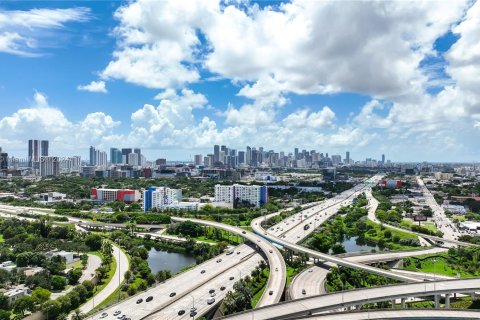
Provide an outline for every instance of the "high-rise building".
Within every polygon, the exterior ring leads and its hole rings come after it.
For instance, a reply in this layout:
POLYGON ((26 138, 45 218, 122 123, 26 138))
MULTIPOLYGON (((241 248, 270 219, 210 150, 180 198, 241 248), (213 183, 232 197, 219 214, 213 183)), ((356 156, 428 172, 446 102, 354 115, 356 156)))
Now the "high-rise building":
POLYGON ((350 152, 348 151, 346 151, 345 163, 348 164, 350 163, 350 152))
POLYGON ((140 162, 139 155, 136 153, 131 153, 129 154, 128 155, 127 162, 129 165, 138 166, 139 160, 140 162))
POLYGON ((247 163, 245 161, 245 151, 239 151, 238 154, 238 160, 237 158, 238 164, 243 164, 247 163))
POLYGON ((95 147, 91 146, 90 145, 89 154, 89 162, 90 166, 95 166, 96 164, 96 151, 95 147))
POLYGON ((332 164, 335 165, 339 165, 341 162, 341 155, 333 155, 331 156, 332 164))
POLYGON ((246 149, 245 159, 245 163, 249 166, 251 165, 252 157, 252 151, 251 147, 247 146, 246 149))
POLYGON ((155 165, 158 166, 166 165, 166 159, 164 158, 160 158, 155 161, 155 165))
POLYGON ((139 148, 135 148, 134 151, 135 155, 136 153, 138 157, 138 159, 137 163, 133 164, 134 163, 130 163, 133 165, 137 165, 141 166, 142 164, 142 158, 141 149, 139 148))
POLYGON ((128 155, 134 152, 132 148, 123 148, 121 149, 122 155, 122 163, 127 164, 132 164, 128 162, 128 155))
POLYGON ((299 159, 299 150, 298 148, 294 148, 294 159, 297 160, 299 159))
POLYGON ((167 208, 182 201, 182 189, 173 189, 166 187, 151 187, 144 191, 144 211, 148 211, 152 209, 152 208, 156 208, 162 210, 167 208))
POLYGON ((202 155, 200 154, 196 155, 195 154, 194 159, 195 165, 198 166, 202 165, 202 155))
POLYGON ((264 204, 268 201, 268 191, 266 186, 248 185, 243 185, 235 184, 230 186, 220 185, 215 185, 215 202, 226 203, 231 204, 233 208, 240 206, 243 204, 247 204, 259 207, 264 204))
POLYGON ((382 162, 381 160, 382 164, 385 164, 385 156, 386 155, 382 154, 382 162))
POLYGON ((214 160, 213 158, 214 163, 220 161, 220 146, 218 145, 214 145, 214 160))
POLYGON ((0 146, 0 170, 4 170, 8 169, 8 153, 2 152, 2 148, 0 146))
POLYGON ((40 156, 40 174, 42 177, 57 176, 60 174, 60 161, 59 157, 42 156, 41 158, 40 156))
POLYGON ((110 163, 113 164, 121 164, 122 162, 122 151, 117 148, 110 148, 110 163))
POLYGON ((34 169, 39 169, 40 167, 40 157, 47 156, 48 156, 49 152, 49 141, 47 140, 34 140, 32 139, 28 141, 28 157, 29 167, 36 168, 34 169))

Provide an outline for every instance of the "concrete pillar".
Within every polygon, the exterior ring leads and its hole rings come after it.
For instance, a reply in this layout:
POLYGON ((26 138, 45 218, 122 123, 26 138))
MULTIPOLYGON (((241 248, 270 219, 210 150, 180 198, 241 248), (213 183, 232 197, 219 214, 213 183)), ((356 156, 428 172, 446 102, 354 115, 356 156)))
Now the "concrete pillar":
POLYGON ((440 306, 440 299, 441 295, 438 295, 438 294, 434 296, 435 304, 435 308, 437 308, 437 310, 440 306))
POLYGON ((396 307, 396 300, 394 299, 391 300, 392 308, 395 309, 396 307))
POLYGON ((406 298, 401 298, 401 308, 404 309, 406 308, 406 298))
POLYGON ((472 301, 475 301, 477 297, 476 298, 476 293, 474 292, 472 292, 470 293, 472 301))
POLYGON ((361 304, 357 304, 359 305, 356 305, 356 310, 361 310, 362 305, 361 304))
POLYGON ((445 296, 445 308, 448 309, 450 308, 450 298, 451 294, 449 293, 448 292, 445 296))

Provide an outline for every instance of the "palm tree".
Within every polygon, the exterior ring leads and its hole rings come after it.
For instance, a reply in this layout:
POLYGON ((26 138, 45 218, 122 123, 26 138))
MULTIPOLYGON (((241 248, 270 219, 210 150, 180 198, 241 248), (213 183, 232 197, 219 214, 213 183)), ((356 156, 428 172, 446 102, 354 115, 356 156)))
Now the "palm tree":
POLYGON ((84 314, 78 309, 76 309, 73 314, 71 318, 71 320, 81 320, 85 319, 85 314, 84 314))

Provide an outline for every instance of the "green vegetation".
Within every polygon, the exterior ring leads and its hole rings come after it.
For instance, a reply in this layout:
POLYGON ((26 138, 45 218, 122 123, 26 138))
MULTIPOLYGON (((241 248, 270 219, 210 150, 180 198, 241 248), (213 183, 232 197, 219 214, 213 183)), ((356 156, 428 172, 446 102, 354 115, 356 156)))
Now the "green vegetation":
POLYGON ((269 271, 266 263, 262 260, 256 268, 252 271, 251 275, 239 280, 234 284, 233 291, 228 291, 221 306, 221 309, 224 315, 226 315, 254 308, 264 291, 269 275, 269 271))
MULTIPOLYGON (((326 288, 328 292, 333 292, 361 288, 369 287, 392 284, 399 283, 398 281, 380 276, 375 275, 362 270, 358 270, 347 268, 338 268, 334 267, 327 275, 326 280, 326 288)), ((374 266, 386 269, 385 265, 379 264, 374 266)))
POLYGON ((329 220, 308 237, 303 243, 307 247, 326 253, 340 254, 346 252, 342 243, 346 238, 355 237, 357 245, 367 245, 373 247, 378 246, 380 250, 408 250, 420 245, 417 236, 392 229, 372 222, 367 219, 368 210, 365 207, 367 203, 366 196, 363 194, 356 198, 354 204, 347 207, 343 207, 339 210, 339 214, 329 220))
POLYGON ((404 268, 408 270, 440 274, 453 277, 476 277, 480 275, 480 263, 479 259, 480 253, 480 248, 476 247, 466 247, 468 248, 449 249, 448 253, 437 255, 428 255, 416 257, 412 257, 404 259, 404 268))
MULTIPOLYGON (((443 233, 430 225, 425 226, 425 225, 410 224, 407 222, 403 222, 403 212, 409 213, 413 212, 412 204, 410 201, 406 201, 402 206, 396 206, 395 208, 389 199, 389 197, 400 192, 400 190, 380 188, 381 187, 373 187, 372 192, 373 196, 380 202, 376 210, 375 214, 378 220, 387 224, 399 227, 403 227, 412 231, 415 232, 442 237, 443 233)), ((426 205, 419 213, 427 217, 431 217, 433 213, 431 209, 426 205)))

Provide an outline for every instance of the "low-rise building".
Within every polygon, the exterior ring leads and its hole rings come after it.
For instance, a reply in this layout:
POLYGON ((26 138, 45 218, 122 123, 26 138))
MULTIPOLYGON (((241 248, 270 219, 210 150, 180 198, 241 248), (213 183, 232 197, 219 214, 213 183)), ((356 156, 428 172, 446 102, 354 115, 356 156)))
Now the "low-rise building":
POLYGON ((66 261, 66 264, 69 264, 74 262, 74 257, 72 252, 60 251, 51 251, 46 254, 48 257, 59 256, 64 257, 66 261))
POLYGON ((6 261, 1 263, 0 264, 0 269, 6 270, 6 271, 10 272, 17 267, 16 266, 12 261, 6 261))
POLYGON ((20 285, 10 289, 5 292, 4 291, 4 296, 6 296, 8 300, 9 304, 10 304, 14 303, 17 299, 25 295, 28 295, 29 291, 28 287, 25 287, 24 285, 20 285))
POLYGON ((124 189, 115 189, 95 188, 91 188, 91 199, 102 202, 120 201, 129 203, 138 201, 141 197, 140 192, 136 190, 124 189))
POLYGON ((443 205, 443 209, 451 212, 454 214, 460 215, 464 215, 466 212, 466 210, 464 206, 460 205, 452 205, 448 204, 450 205, 443 205))

